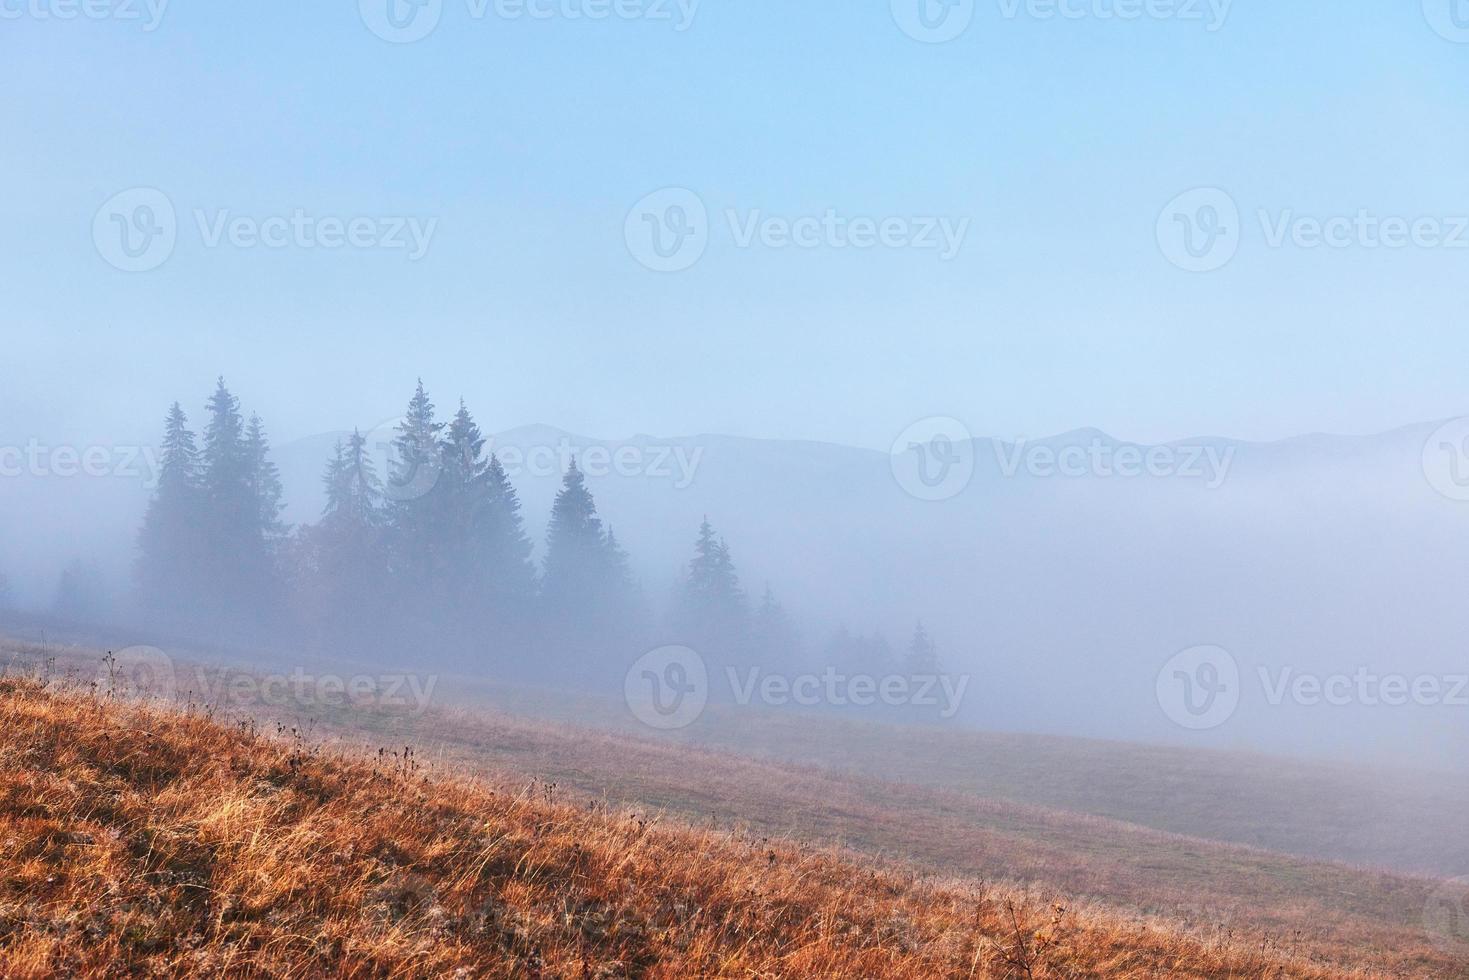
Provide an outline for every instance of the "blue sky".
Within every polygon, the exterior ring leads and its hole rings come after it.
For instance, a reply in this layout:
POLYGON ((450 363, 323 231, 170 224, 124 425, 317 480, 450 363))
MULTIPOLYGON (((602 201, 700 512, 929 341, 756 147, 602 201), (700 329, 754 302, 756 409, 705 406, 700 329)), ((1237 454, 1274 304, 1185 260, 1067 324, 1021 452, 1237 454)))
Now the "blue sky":
POLYGON ((918 417, 956 416, 977 434, 1038 435, 1090 424, 1140 441, 1212 434, 1268 439, 1309 431, 1365 432, 1469 411, 1469 334, 1463 324, 1469 248, 1270 247, 1259 216, 1431 218, 1446 230, 1469 211, 1469 46, 1435 33, 1422 3, 1232 3, 1222 26, 1180 16, 1118 20, 1114 0, 1070 0, 1076 18, 1038 16, 1045 6, 977 1, 968 29, 946 44, 919 43, 899 29, 889 2, 700 3, 687 30, 654 18, 569 19, 586 0, 556 0, 553 18, 473 16, 470 0, 444 0, 437 28, 416 43, 388 43, 368 30, 358 3, 258 3, 247 11, 175 0, 150 32, 137 19, 57 19, 67 0, 6 0, 0 25, 0 180, 7 350, 0 409, 6 439, 149 438, 172 397, 196 407, 221 371, 282 438, 380 421, 400 408, 420 374, 442 405, 463 394, 490 430, 539 421, 598 436, 724 432, 885 446, 918 417), (949 261, 924 248, 739 247, 726 213, 739 219, 817 217, 968 221, 961 250, 949 261), (428 250, 415 261, 399 249, 207 246, 197 213, 259 221, 299 211, 310 218, 434 221, 428 250), (709 211, 708 247, 691 269, 663 274, 641 266, 623 235, 630 208, 668 186, 692 190, 709 211), (1195 187, 1222 188, 1240 209, 1238 252, 1224 267, 1198 274, 1171 264, 1155 230, 1165 204, 1195 187), (94 217, 112 196, 138 187, 161 190, 177 212, 177 244, 158 268, 130 273, 109 265, 93 238, 94 217))

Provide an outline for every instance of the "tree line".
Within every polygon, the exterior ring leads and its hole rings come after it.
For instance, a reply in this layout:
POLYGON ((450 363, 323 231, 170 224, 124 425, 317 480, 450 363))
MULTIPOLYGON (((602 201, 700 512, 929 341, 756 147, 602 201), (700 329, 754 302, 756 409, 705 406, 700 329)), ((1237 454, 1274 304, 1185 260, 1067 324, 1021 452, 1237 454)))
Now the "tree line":
MULTIPOLYGON (((444 421, 420 380, 395 431, 384 473, 360 430, 337 443, 324 468, 325 507, 317 522, 289 529, 281 520, 283 489, 261 418, 245 414, 222 378, 207 402, 201 440, 178 402, 166 414, 158 480, 139 532, 135 582, 149 617, 190 631, 215 630, 254 641, 303 640, 325 649, 421 657, 426 647, 495 675, 600 681, 625 668, 627 656, 658 642, 684 642, 714 662, 786 666, 800 656, 801 634, 768 585, 754 601, 742 587, 729 547, 706 518, 695 535, 692 556, 660 622, 655 618, 611 524, 605 522, 574 457, 565 471, 545 530, 543 555, 537 564, 516 489, 464 403, 444 421)), ((842 631, 825 648, 844 663, 877 665, 886 641, 851 636, 842 631)), ((890 666, 937 662, 921 625, 905 658, 886 656, 890 666)))

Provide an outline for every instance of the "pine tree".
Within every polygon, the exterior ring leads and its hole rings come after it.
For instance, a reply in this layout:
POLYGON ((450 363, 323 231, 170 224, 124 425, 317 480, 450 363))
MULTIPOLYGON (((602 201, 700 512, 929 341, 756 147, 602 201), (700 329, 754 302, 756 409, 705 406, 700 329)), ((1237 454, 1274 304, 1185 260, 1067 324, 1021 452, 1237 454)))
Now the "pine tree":
POLYGON ((435 409, 420 379, 397 431, 384 492, 389 501, 394 574, 400 582, 403 601, 411 607, 422 603, 442 576, 445 519, 441 509, 440 479, 444 465, 443 424, 435 420, 435 409))
POLYGON ((270 459, 269 444, 262 421, 258 415, 252 414, 246 430, 245 443, 249 469, 250 490, 257 503, 256 525, 267 542, 278 542, 287 530, 281 520, 283 489, 277 465, 270 459))
POLYGON ((365 527, 380 527, 383 521, 383 490, 372 458, 367 448, 367 439, 356 429, 345 444, 338 442, 333 459, 329 462, 325 478, 327 497, 324 519, 340 519, 365 527))
POLYGON ((777 601, 768 582, 760 602, 752 617, 750 651, 752 657, 755 661, 770 664, 791 664, 799 658, 800 639, 792 619, 783 606, 777 601))
POLYGON ((585 477, 573 458, 563 478, 563 484, 554 501, 547 533, 547 548, 543 577, 543 594, 550 609, 559 614, 589 614, 601 604, 606 567, 605 539, 594 501, 585 484, 585 477))
POLYGON ((209 419, 205 432, 203 455, 203 483, 211 518, 216 522, 216 529, 227 535, 243 535, 258 516, 252 486, 254 478, 238 399, 229 392, 222 377, 207 405, 209 419))
POLYGON ((461 399, 459 409, 447 429, 447 436, 442 445, 442 465, 437 490, 442 535, 444 584, 458 601, 474 603, 483 600, 489 578, 485 536, 487 512, 486 462, 483 457, 484 437, 461 399))
POLYGON ((750 625, 746 597, 742 588, 727 544, 722 538, 717 538, 707 516, 701 524, 679 604, 678 625, 705 654, 728 660, 743 658, 748 646, 750 625))
POLYGON ((194 434, 188 427, 188 419, 176 401, 168 412, 160 456, 160 467, 154 494, 148 505, 138 539, 139 552, 136 573, 143 605, 156 615, 167 611, 176 614, 188 609, 199 584, 203 555, 201 464, 194 434))
POLYGON ((256 424, 247 431, 238 402, 221 377, 208 403, 209 420, 205 432, 202 460, 204 569, 203 581, 207 609, 240 627, 261 631, 269 624, 280 600, 274 543, 281 533, 279 518, 280 483, 270 459, 262 425, 256 424))
POLYGON ((905 668, 910 676, 929 676, 939 674, 940 668, 936 646, 920 620, 917 625, 904 661, 905 668))
POLYGON ((323 474, 328 500, 320 523, 301 530, 296 538, 298 587, 294 591, 305 618, 316 625, 321 640, 335 647, 385 649, 391 642, 387 608, 391 592, 386 551, 382 492, 364 435, 355 430, 346 444, 338 442, 323 474))
POLYGON ((74 622, 97 622, 106 614, 104 589, 101 575, 94 566, 84 563, 79 559, 75 559, 62 571, 53 605, 54 614, 74 622))
POLYGON ((535 569, 531 561, 533 545, 525 532, 518 495, 498 457, 492 453, 484 474, 484 548, 490 572, 490 599, 493 611, 500 620, 518 620, 528 617, 528 607, 536 592, 537 585, 535 569))

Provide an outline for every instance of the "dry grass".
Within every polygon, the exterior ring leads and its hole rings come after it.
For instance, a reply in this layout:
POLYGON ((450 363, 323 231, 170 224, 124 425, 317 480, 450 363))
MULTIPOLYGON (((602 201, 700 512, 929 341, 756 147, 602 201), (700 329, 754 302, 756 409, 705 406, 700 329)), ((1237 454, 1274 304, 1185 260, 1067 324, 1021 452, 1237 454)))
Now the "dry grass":
POLYGON ((1143 921, 1041 903, 1014 890, 927 883, 909 873, 790 843, 670 825, 644 814, 559 802, 543 784, 516 787, 421 771, 408 750, 355 759, 311 748, 289 731, 260 733, 249 721, 228 726, 195 714, 43 688, 37 680, 0 678, 0 976, 133 975, 688 977, 1322 977, 1343 975, 1223 941, 1207 943, 1143 921))

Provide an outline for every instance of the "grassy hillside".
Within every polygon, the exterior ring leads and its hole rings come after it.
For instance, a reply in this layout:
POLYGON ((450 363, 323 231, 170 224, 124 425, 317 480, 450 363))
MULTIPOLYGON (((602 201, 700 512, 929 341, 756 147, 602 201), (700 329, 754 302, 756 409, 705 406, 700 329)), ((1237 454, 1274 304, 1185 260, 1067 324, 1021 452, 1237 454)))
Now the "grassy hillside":
MULTIPOLYGON (((1342 763, 1055 736, 985 732, 950 727, 893 725, 839 715, 711 706, 695 726, 660 737, 686 744, 887 781, 895 781, 1103 817, 1171 833, 1254 846, 1322 859, 1436 875, 1469 876, 1469 839, 1462 816, 1469 811, 1469 783, 1462 775, 1350 766, 1342 763)), ((649 735, 616 700, 505 688, 458 680, 443 687, 463 703, 492 706, 502 711, 649 735)))
POLYGON ((35 680, 8 677, 0 686, 0 975, 240 975, 662 977, 707 976, 883 977, 1324 977, 1342 974, 1220 937, 1207 942, 1156 926, 994 887, 933 884, 889 866, 753 835, 675 826, 636 812, 559 801, 546 786, 483 782, 423 770, 409 751, 352 758, 316 750, 290 731, 263 733, 248 721, 225 725, 204 716, 119 702, 93 693, 50 691, 35 680))
MULTIPOLYGON (((665 814, 692 826, 736 828, 745 836, 796 839, 858 853, 869 868, 890 864, 904 873, 961 877, 1070 907, 1104 908, 1118 921, 1145 921, 1205 944, 1222 943, 1342 971, 1361 968, 1382 976, 1469 977, 1469 946, 1430 931, 1424 912, 1443 883, 1426 878, 1386 873, 1156 830, 1137 824, 942 788, 919 780, 882 779, 824 766, 798 766, 731 752, 709 738, 704 747, 477 708, 432 708, 423 714, 364 704, 345 708, 296 701, 273 705, 232 695, 227 709, 185 689, 184 678, 206 681, 198 689, 219 692, 219 680, 246 676, 241 672, 178 662, 181 687, 171 703, 250 725, 302 730, 305 739, 360 751, 408 745, 437 770, 539 787, 560 801, 665 814)), ((845 729, 853 751, 870 755, 885 738, 921 758, 923 733, 861 723, 775 719, 771 731, 830 752, 845 729)), ((32 671, 85 684, 97 676, 100 652, 80 648, 43 651, 0 640, 0 657, 12 673, 32 671)), ((1037 783, 1065 784, 1065 773, 1084 772, 1085 757, 1034 775, 1037 783)), ((1112 752, 1100 759, 1099 779, 1132 747, 1095 744, 1112 752)), ((1018 759, 983 760, 988 768, 1017 767, 1026 758, 1023 746, 1018 759)), ((931 733, 927 751, 949 748, 942 733, 931 733)), ((595 710, 584 710, 583 722, 604 723, 595 710)), ((1245 805, 1234 799, 1219 804, 1239 811, 1245 805)), ((545 706, 521 705, 522 709, 545 715, 545 706)), ((940 757, 937 766, 962 764, 940 757)), ((993 743, 1006 737, 975 735, 993 743)), ((1165 768, 1163 780, 1180 778, 1165 768)))

